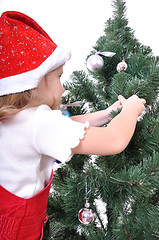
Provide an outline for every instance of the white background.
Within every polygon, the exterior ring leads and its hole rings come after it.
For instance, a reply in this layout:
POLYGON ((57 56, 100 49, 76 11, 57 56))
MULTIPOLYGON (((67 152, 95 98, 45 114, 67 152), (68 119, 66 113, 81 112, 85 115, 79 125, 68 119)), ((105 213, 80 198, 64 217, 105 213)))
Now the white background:
MULTIPOLYGON (((31 17, 41 25, 57 45, 67 45, 71 50, 72 54, 72 58, 65 66, 65 72, 63 76, 62 81, 68 80, 73 70, 81 70, 85 68, 85 59, 92 49, 98 39, 103 33, 105 23, 112 15, 113 10, 111 6, 112 0, 0 0, 0 14, 5 11, 11 10, 23 12, 31 17)), ((135 37, 143 44, 151 47, 155 56, 159 56, 159 16, 158 12, 159 8, 159 0, 126 0, 127 12, 127 17, 129 21, 129 25, 135 32, 135 37)), ((107 222, 106 215, 101 212, 105 223, 107 222)), ((100 210, 105 212, 105 204, 101 210, 101 201, 100 203, 100 210)))
MULTIPOLYGON (((20 11, 28 15, 38 22, 51 37, 56 44, 68 46, 71 50, 72 56, 71 60, 66 64, 64 77, 67 81, 73 70, 81 70, 85 68, 85 59, 92 49, 99 37, 103 34, 104 24, 112 15, 113 8, 111 7, 112 1, 110 0, 41 0, 0 0, 0 14, 5 11, 11 10, 20 11)), ((159 55, 159 13, 158 15, 159 0, 126 0, 127 12, 127 17, 129 21, 129 25, 135 32, 135 37, 143 44, 151 47, 153 51, 154 55, 159 55)))

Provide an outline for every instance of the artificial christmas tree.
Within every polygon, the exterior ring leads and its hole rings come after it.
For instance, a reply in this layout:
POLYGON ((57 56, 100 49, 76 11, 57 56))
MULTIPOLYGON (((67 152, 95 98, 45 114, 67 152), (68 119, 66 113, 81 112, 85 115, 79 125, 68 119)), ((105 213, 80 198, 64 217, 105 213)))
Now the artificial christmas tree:
MULTIPOLYGON (((148 47, 141 44, 134 36, 134 32, 128 25, 128 21, 126 18, 126 2, 123 0, 112 0, 114 8, 113 17, 106 22, 103 36, 99 38, 94 47, 94 51, 92 51, 86 60, 97 52, 103 58, 104 63, 98 71, 74 71, 71 77, 72 81, 65 84, 65 88, 70 91, 64 102, 69 102, 82 101, 82 107, 72 107, 68 108, 72 115, 81 114, 104 109, 116 101, 118 95, 122 95, 127 98, 134 94, 146 99, 147 103, 145 112, 138 121, 135 133, 127 148, 121 154, 110 156, 98 156, 74 155, 73 159, 66 165, 56 171, 53 182, 53 191, 50 195, 48 206, 48 212, 50 216, 49 226, 45 231, 49 229, 49 233, 45 233, 45 239, 70 240, 105 240, 117 239, 122 240, 153 240, 158 239, 159 235, 158 228, 159 223, 158 216, 159 204, 158 206, 159 196, 158 184, 159 178, 159 103, 158 99, 159 85, 159 58, 153 56, 152 50, 148 47), (87 199, 90 204, 89 209, 95 212, 96 216, 92 224, 82 224, 78 218, 80 210, 84 208, 87 199), (117 53, 112 57, 108 58, 99 53, 105 51, 117 53)), ((119 113, 112 112, 112 117, 119 113)))

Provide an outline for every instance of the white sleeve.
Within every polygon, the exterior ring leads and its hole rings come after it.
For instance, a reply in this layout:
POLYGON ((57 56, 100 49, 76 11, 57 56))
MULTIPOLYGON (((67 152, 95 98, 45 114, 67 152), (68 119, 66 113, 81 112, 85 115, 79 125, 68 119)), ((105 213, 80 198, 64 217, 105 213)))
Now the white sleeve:
POLYGON ((79 144, 80 140, 84 138, 85 131, 86 130, 84 129, 89 127, 89 123, 87 121, 85 124, 74 121, 71 119, 67 117, 62 115, 61 111, 57 110, 52 110, 48 107, 46 105, 42 105, 37 109, 36 113, 34 129, 34 143, 38 152, 41 154, 47 155, 56 159, 63 163, 64 163, 70 160, 73 154, 72 155, 71 148, 75 147, 79 144))

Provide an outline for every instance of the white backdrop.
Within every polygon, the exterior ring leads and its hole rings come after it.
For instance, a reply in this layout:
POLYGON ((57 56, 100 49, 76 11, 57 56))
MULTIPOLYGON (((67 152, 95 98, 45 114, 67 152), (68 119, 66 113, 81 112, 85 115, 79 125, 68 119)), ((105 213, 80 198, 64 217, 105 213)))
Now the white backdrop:
MULTIPOLYGON (((94 0, 96 1, 88 0, 0 0, 0 14, 4 11, 12 10, 16 11, 20 11, 28 15, 33 18, 39 23, 58 45, 66 45, 71 49, 72 57, 70 61, 66 64, 64 76, 66 80, 73 70, 82 70, 85 66, 85 59, 95 44, 97 39, 103 34, 104 24, 112 15, 111 0, 94 0)), ((159 0, 126 0, 127 6, 127 17, 129 21, 129 25, 135 32, 135 36, 141 43, 151 47, 153 51, 154 55, 159 55, 159 38, 158 29, 159 17, 158 12, 159 0)))

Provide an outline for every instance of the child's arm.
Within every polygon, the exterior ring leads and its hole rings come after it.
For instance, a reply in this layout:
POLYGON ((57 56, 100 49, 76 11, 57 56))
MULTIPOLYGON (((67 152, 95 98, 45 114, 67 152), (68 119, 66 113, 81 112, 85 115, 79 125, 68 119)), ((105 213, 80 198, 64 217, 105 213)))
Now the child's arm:
POLYGON ((111 120, 110 113, 113 111, 117 111, 118 108, 119 110, 122 106, 120 101, 116 101, 115 103, 106 109, 104 110, 93 112, 94 113, 80 115, 72 116, 71 119, 75 121, 84 123, 89 120, 90 126, 98 127, 102 126, 106 124, 111 120))
POLYGON ((126 100, 121 96, 119 97, 119 101, 121 102, 123 107, 121 113, 119 114, 114 118, 112 120, 108 125, 108 126, 104 128, 96 127, 90 127, 86 129, 86 133, 84 139, 80 141, 80 144, 76 147, 72 149, 72 153, 80 154, 103 155, 110 155, 117 154, 121 152, 125 149, 132 137, 135 130, 136 125, 139 114, 140 116, 144 110, 144 104, 147 102, 143 99, 140 99, 135 95, 126 100))

